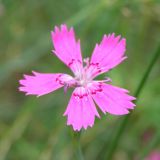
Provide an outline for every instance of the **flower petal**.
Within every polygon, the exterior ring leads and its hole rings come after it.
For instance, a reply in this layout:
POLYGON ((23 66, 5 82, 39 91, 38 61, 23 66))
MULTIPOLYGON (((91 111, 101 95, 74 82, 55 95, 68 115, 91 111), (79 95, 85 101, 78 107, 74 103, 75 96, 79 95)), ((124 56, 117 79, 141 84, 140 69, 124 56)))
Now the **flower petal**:
POLYGON ((135 100, 135 97, 133 97, 127 94, 129 92, 126 90, 115 86, 109 85, 111 84, 106 84, 102 83, 101 86, 102 91, 96 92, 96 94, 92 94, 92 96, 95 101, 99 107, 102 111, 102 112, 106 113, 107 112, 111 114, 118 115, 128 114, 129 113, 128 109, 134 109, 135 104, 134 104, 130 101, 135 100))
POLYGON ((70 68, 74 73, 77 72, 82 69, 82 59, 80 45, 80 41, 79 39, 77 43, 76 41, 73 28, 72 28, 69 30, 65 24, 60 26, 62 27, 61 28, 55 27, 55 28, 54 32, 51 32, 52 39, 55 50, 53 53, 70 68))
POLYGON ((97 111, 94 103, 91 97, 87 92, 85 88, 81 87, 79 87, 75 89, 71 97, 70 101, 64 114, 66 117, 67 115, 67 125, 72 125, 74 130, 76 131, 80 131, 81 128, 87 129, 88 126, 92 127, 94 123, 95 116, 100 117, 97 111))
POLYGON ((126 41, 123 37, 120 41, 120 36, 115 37, 114 33, 110 35, 104 35, 104 36, 100 44, 98 45, 97 43, 96 45, 93 52, 90 63, 89 71, 92 72, 93 77, 95 77, 100 74, 108 71, 113 68, 119 64, 125 59, 126 59, 126 55, 125 57, 124 55, 126 48, 126 41))
POLYGON ((24 79, 20 80, 19 82, 21 86, 19 88, 20 91, 25 92, 26 92, 26 95, 34 95, 41 96, 45 94, 47 94, 63 86, 64 84, 64 80, 67 80, 68 75, 62 74, 57 74, 43 73, 33 72, 32 71, 33 75, 24 75, 24 79))

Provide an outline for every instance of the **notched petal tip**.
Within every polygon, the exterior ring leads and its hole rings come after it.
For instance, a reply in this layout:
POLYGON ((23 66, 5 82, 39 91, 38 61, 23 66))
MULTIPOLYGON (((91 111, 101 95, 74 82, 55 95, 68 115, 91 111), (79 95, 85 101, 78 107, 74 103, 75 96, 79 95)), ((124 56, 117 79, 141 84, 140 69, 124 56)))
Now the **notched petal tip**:
POLYGON ((121 45, 124 45, 122 46, 126 47, 126 39, 124 38, 123 37, 120 41, 121 45))
POLYGON ((32 73, 34 76, 38 76, 40 73, 37 72, 32 70, 32 73))
POLYGON ((111 35, 112 38, 115 38, 115 34, 114 31, 111 35))
MULTIPOLYGON (((68 112, 68 110, 67 108, 63 114, 63 116, 67 116, 68 112)), ((68 121, 67 122, 68 124, 68 121)))
POLYGON ((94 78, 99 75, 103 73, 107 72, 115 67, 119 64, 122 63, 123 60, 127 58, 125 57, 126 46, 126 39, 122 37, 119 35, 116 36, 115 33, 110 33, 112 34, 104 35, 99 45, 96 45, 93 51, 91 59, 91 64, 98 64, 98 67, 95 66, 95 73, 93 73, 93 76, 94 78))
POLYGON ((55 74, 45 73, 41 73, 34 71, 32 71, 32 75, 24 75, 24 79, 19 80, 19 84, 22 85, 19 87, 19 91, 28 93, 25 95, 37 95, 35 96, 39 97, 43 95, 47 94, 62 87, 63 85, 56 81, 57 77, 61 76, 59 75, 65 75, 63 74, 58 74, 60 73, 55 74))
POLYGON ((59 28, 57 27, 55 27, 54 33, 52 35, 52 41, 54 48, 55 51, 53 53, 62 61, 75 73, 78 69, 79 72, 79 69, 83 66, 80 64, 76 64, 80 61, 82 61, 82 58, 80 46, 80 40, 78 43, 76 40, 73 28, 67 27, 67 25, 65 24, 61 24, 59 28), (67 65, 72 62, 73 58, 75 61, 74 65, 70 66, 67 65))
POLYGON ((52 54, 56 56, 58 54, 60 54, 55 51, 57 50, 52 50, 52 54))
POLYGON ((22 79, 18 81, 20 85, 23 85, 24 79, 22 79))
POLYGON ((32 95, 29 93, 25 93, 25 96, 32 95))
POLYGON ((113 115, 122 116, 130 113, 130 111, 128 110, 124 110, 123 112, 115 114, 113 115))
POLYGON ((61 27, 61 31, 65 31, 66 32, 67 31, 68 33, 68 29, 66 24, 63 24, 59 27, 61 27))
POLYGON ((103 38, 107 38, 107 34, 104 34, 103 38))
POLYGON ((72 25, 69 30, 69 32, 74 34, 74 29, 72 25))
POLYGON ((24 74, 23 75, 24 79, 27 79, 28 75, 24 74))
POLYGON ((51 31, 51 36, 54 37, 55 36, 55 32, 53 31, 51 31))
POLYGON ((25 86, 21 86, 17 88, 21 91, 27 92, 25 90, 25 86))
POLYGON ((92 95, 94 100, 102 111, 104 113, 108 112, 109 113, 115 115, 124 115, 129 113, 131 109, 134 109, 135 105, 132 101, 135 98, 127 94, 128 90, 107 84, 103 83, 102 86, 103 91, 101 92, 97 92, 97 94, 96 95, 92 95))
POLYGON ((81 129, 88 129, 86 128, 91 127, 94 125, 95 117, 101 118, 100 117, 100 116, 93 101, 92 97, 88 94, 87 90, 86 90, 82 87, 77 87, 72 94, 71 98, 69 102, 65 112, 64 112, 63 116, 67 116, 67 125, 71 125, 73 128, 73 130, 77 130, 79 131, 81 129))
MULTIPOLYGON (((133 96, 130 96, 133 98, 131 100, 135 101, 136 99, 137 101, 137 98, 133 96)), ((135 106, 136 106, 136 105, 135 104, 135 106)))
POLYGON ((58 26, 55 26, 54 29, 54 33, 57 34, 61 31, 59 29, 58 26))
POLYGON ((18 87, 19 92, 20 91, 23 91, 23 89, 21 85, 20 87, 18 87))
POLYGON ((86 125, 88 126, 83 126, 79 128, 78 126, 78 128, 74 126, 71 124, 68 125, 67 123, 67 125, 72 127, 75 132, 79 132, 84 129, 85 130, 89 129, 87 128, 92 128, 94 124, 86 125))

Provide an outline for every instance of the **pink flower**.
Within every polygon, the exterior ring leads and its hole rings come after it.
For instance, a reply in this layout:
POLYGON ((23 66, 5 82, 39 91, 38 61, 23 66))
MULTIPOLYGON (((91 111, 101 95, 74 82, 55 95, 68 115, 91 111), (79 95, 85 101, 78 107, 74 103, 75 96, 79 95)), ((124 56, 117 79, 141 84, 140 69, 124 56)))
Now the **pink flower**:
POLYGON ((126 41, 123 37, 121 40, 120 35, 116 37, 114 34, 104 35, 104 36, 100 44, 96 44, 91 58, 82 59, 81 51, 80 46, 80 40, 76 41, 73 28, 67 29, 67 25, 61 25, 60 29, 56 26, 54 31, 51 34, 54 47, 53 53, 71 69, 74 75, 72 76, 62 73, 58 73, 54 74, 50 73, 43 73, 33 72, 32 71, 33 75, 24 75, 24 79, 20 80, 21 87, 19 87, 19 91, 26 92, 26 95, 34 95, 41 96, 49 93, 54 91, 59 88, 64 87, 65 92, 69 88, 75 88, 72 94, 66 110, 64 114, 67 118, 67 125, 72 125, 75 131, 80 131, 81 128, 87 129, 88 126, 92 127, 94 123, 95 116, 100 117, 95 105, 95 103, 99 106, 100 110, 104 113, 108 112, 108 113, 116 115, 121 115, 128 114, 130 109, 134 109, 134 105, 131 101, 136 99, 129 95, 127 90, 122 88, 121 88, 105 83, 111 80, 110 79, 100 80, 94 80, 94 78, 103 73, 108 71, 116 66, 122 62, 126 57, 124 55, 126 48, 126 41))

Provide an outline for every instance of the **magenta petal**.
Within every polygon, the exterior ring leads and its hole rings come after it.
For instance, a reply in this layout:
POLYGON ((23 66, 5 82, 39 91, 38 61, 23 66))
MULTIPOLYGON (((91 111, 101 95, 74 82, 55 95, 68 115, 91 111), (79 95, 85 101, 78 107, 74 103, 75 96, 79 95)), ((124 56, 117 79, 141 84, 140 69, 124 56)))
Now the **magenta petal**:
POLYGON ((57 74, 43 73, 33 72, 32 71, 33 75, 24 75, 24 79, 20 80, 19 82, 21 86, 19 88, 20 91, 25 92, 26 92, 26 95, 34 95, 41 96, 45 94, 47 94, 63 86, 63 84, 60 84, 58 80, 58 77, 60 77, 60 75, 65 75, 63 74, 57 74))
POLYGON ((80 41, 77 42, 75 37, 73 28, 72 28, 69 30, 66 25, 61 25, 61 27, 60 28, 56 27, 55 26, 55 30, 51 33, 53 43, 55 50, 55 52, 53 49, 53 53, 70 68, 74 72, 78 72, 82 67, 82 59, 80 45, 80 41))
POLYGON ((126 59, 126 55, 125 57, 124 55, 126 48, 126 41, 123 37, 120 41, 120 36, 115 37, 115 35, 113 34, 109 35, 104 35, 104 36, 100 44, 98 46, 98 44, 96 45, 91 58, 91 62, 90 63, 95 65, 96 63, 97 71, 94 76, 94 77, 102 73, 106 72, 111 69, 113 68, 120 63, 125 59, 126 59))
POLYGON ((82 87, 80 87, 75 89, 71 97, 70 101, 64 114, 66 117, 67 115, 67 125, 72 125, 74 130, 76 131, 80 131, 81 128, 87 129, 88 126, 92 127, 94 123, 95 117, 95 116, 99 117, 99 115, 97 111, 94 103, 91 97, 91 96, 86 93, 84 88, 82 87))
POLYGON ((101 110, 105 113, 107 112, 111 114, 118 115, 122 115, 130 113, 128 109, 134 109, 135 104, 131 102, 133 101, 131 100, 135 100, 135 98, 127 94, 127 90, 117 87, 113 86, 109 84, 102 84, 102 91, 100 92, 95 92, 97 93, 92 95, 92 96, 95 101, 101 110))

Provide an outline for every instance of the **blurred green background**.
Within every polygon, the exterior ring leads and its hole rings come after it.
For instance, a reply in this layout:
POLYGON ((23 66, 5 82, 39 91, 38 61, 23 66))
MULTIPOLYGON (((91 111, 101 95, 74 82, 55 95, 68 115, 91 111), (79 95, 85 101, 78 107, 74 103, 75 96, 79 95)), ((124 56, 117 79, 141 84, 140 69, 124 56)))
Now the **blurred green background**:
MULTIPOLYGON (((65 96, 62 89, 50 94, 38 98, 30 96, 26 96, 18 91, 18 80, 22 78, 22 74, 26 73, 30 74, 32 70, 40 72, 69 72, 68 68, 54 56, 50 53, 53 48, 51 41, 50 33, 54 26, 64 23, 74 27, 76 32, 77 37, 81 39, 81 46, 84 57, 90 56, 94 47, 95 43, 99 42, 104 34, 115 32, 116 35, 120 34, 127 39, 127 53, 128 58, 125 62, 105 75, 112 78, 112 84, 129 89, 133 95, 151 59, 158 44, 160 36, 160 0, 154 0, 78 0, 0 0, 0 160, 74 160, 74 146, 72 143, 72 132, 71 127, 66 127, 66 118, 62 116, 68 102, 71 92, 70 90, 65 96)), ((117 149, 114 155, 114 160, 132 160, 139 156, 143 150, 151 141, 160 128, 160 60, 157 61, 138 100, 137 106, 132 115, 130 121, 123 134, 117 149)), ((105 159, 105 155, 109 147, 109 141, 110 137, 114 132, 118 122, 123 118, 119 116, 113 116, 106 114, 100 119, 96 119, 95 125, 82 133, 81 141, 83 153, 86 160, 96 160, 105 159)), ((160 146, 159 139, 157 139, 158 144, 152 148, 160 151, 160 146)))

